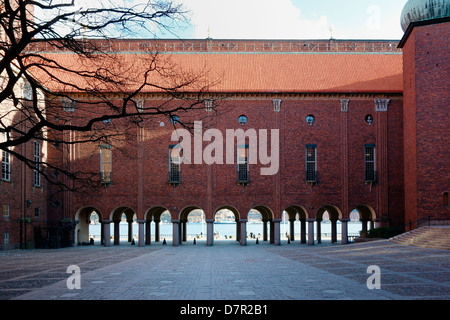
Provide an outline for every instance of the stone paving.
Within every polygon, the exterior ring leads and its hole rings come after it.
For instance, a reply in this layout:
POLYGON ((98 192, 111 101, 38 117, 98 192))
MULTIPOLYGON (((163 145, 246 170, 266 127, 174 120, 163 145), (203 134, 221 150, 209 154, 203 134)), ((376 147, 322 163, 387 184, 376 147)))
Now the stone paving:
POLYGON ((265 243, 255 244, 250 241, 248 246, 242 247, 234 242, 215 243, 211 248, 199 242, 195 245, 186 244, 176 247, 154 244, 144 247, 131 246, 127 244, 106 248, 99 246, 78 247, 52 250, 17 250, 0 252, 0 299, 33 300, 256 300, 338 300, 343 299, 366 300, 448 300, 450 296, 450 251, 397 245, 384 240, 366 243, 343 245, 319 244, 308 246, 297 242, 275 246, 265 243), (68 265, 78 265, 81 271, 81 289, 68 289, 67 280, 71 274, 66 273, 68 265), (367 268, 372 265, 379 266, 381 289, 369 290, 366 283, 371 274, 367 273, 367 268))

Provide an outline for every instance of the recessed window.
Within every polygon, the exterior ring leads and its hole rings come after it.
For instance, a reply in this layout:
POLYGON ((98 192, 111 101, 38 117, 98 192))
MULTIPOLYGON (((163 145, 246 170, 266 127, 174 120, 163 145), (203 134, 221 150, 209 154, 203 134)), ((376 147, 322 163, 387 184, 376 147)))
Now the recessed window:
MULTIPOLYGON (((1 159, 1 179, 5 181, 10 181, 11 179, 11 170, 10 153, 6 151, 2 151, 1 154, 2 158, 1 159)), ((5 131, 2 136, 2 142, 6 142, 7 140, 7 134, 5 131)))
POLYGON ((249 149, 248 145, 238 145, 237 149, 238 177, 238 183, 240 184, 244 184, 244 185, 249 183, 249 168, 248 153, 249 149))
POLYGON ((34 213, 34 217, 37 218, 41 217, 40 216, 40 207, 35 207, 34 213))
POLYGON ((368 114, 367 116, 366 114, 365 121, 370 125, 373 123, 374 119, 372 115, 368 114))
POLYGON ((9 244, 9 233, 4 233, 4 239, 3 243, 5 244, 9 244))
POLYGON ((241 125, 244 126, 247 122, 248 119, 247 118, 245 115, 240 115, 242 116, 239 116, 238 120, 241 125))
POLYGON ((308 115, 306 118, 306 122, 311 126, 313 125, 315 121, 315 117, 312 115, 308 115))
POLYGON ((306 145, 306 181, 309 182, 316 182, 317 180, 317 146, 315 145, 306 145))
POLYGON ((35 168, 33 174, 33 185, 39 187, 41 186, 41 143, 37 141, 34 141, 34 158, 35 168))
POLYGON ((2 208, 2 216, 5 217, 9 217, 10 214, 10 210, 9 205, 3 205, 2 208))
POLYGON ((366 145, 365 146, 365 181, 368 182, 375 182, 376 180, 376 152, 375 145, 373 144, 368 144, 366 145))
POLYGON ((176 124, 179 123, 179 117, 175 115, 174 115, 170 117, 170 120, 172 124, 176 124))
POLYGON ((103 184, 107 185, 112 183, 112 146, 110 145, 101 145, 100 148, 100 182, 103 184))
POLYGON ((170 145, 169 148, 169 183, 175 185, 177 185, 181 183, 180 175, 181 163, 181 147, 178 143, 177 145, 170 145))
POLYGON ((449 206, 449 194, 448 192, 444 192, 443 195, 443 206, 449 206))

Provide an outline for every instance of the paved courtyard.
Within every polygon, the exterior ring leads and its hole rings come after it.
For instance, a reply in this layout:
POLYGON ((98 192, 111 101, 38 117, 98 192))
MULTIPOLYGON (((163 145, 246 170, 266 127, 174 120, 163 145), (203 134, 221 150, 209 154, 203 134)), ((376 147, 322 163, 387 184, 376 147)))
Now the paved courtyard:
POLYGON ((99 246, 88 246, 51 250, 17 250, 0 252, 0 299, 35 300, 203 300, 336 300, 340 299, 373 300, 450 300, 450 252, 445 250, 429 249, 397 245, 384 240, 367 243, 344 245, 317 244, 312 246, 296 243, 275 246, 264 243, 256 244, 249 242, 248 246, 242 247, 233 242, 217 243, 210 248, 201 243, 185 244, 178 247, 158 243, 151 246, 140 247, 123 244, 106 248, 99 246), (66 272, 69 265, 77 265, 80 269, 80 289, 68 289, 67 280, 71 275, 66 272), (368 289, 366 280, 373 275, 367 272, 368 266, 379 266, 380 289, 368 289))

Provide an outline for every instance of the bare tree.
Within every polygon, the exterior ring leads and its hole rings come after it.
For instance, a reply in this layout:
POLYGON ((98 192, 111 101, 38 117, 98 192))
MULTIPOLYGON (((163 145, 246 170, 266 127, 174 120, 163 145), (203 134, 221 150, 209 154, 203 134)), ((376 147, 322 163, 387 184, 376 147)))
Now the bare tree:
POLYGON ((159 115, 173 116, 178 112, 200 108, 210 85, 206 67, 195 73, 185 71, 171 61, 169 56, 159 54, 155 48, 148 48, 148 54, 130 57, 107 49, 114 38, 137 34, 155 37, 160 31, 173 32, 172 27, 187 21, 185 9, 171 0, 151 1, 130 7, 120 6, 105 0, 96 7, 82 7, 74 0, 0 0, 0 149, 11 154, 31 168, 39 171, 52 183, 70 190, 78 189, 69 181, 77 180, 82 182, 75 185, 84 187, 91 184, 96 173, 74 172, 67 166, 60 166, 50 161, 37 163, 33 158, 26 157, 18 147, 37 139, 56 145, 68 146, 77 143, 99 141, 123 137, 123 119, 137 127, 146 118, 159 115), (153 91, 164 93, 167 99, 158 105, 145 106, 138 100, 139 93, 153 91), (111 92, 120 96, 119 102, 108 99, 111 92), (71 132, 78 132, 77 139, 67 139, 71 132), (116 120, 121 125, 105 127, 104 123, 115 123, 116 120), (61 172, 67 179, 57 178, 61 172), (70 112, 76 105, 77 113, 70 112), (89 98, 79 98, 81 93, 89 98), (166 103, 175 100, 179 103, 166 103))

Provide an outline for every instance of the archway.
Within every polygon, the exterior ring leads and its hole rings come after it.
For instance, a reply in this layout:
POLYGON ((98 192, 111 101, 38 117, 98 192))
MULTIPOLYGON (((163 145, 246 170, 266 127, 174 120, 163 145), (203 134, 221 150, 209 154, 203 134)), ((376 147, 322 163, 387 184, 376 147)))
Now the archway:
POLYGON ((376 215, 374 209, 367 205, 358 205, 350 214, 350 223, 352 223, 352 228, 350 229, 350 233, 354 233, 355 237, 358 232, 367 233, 368 229, 368 222, 370 222, 370 229, 374 228, 374 223, 376 219, 376 215), (360 220, 361 225, 359 229, 357 226, 360 220))
POLYGON ((136 214, 134 210, 129 207, 117 207, 111 214, 111 219, 113 223, 113 233, 114 245, 119 245, 121 241, 126 241, 130 243, 134 243, 134 241, 138 239, 138 233, 136 219, 136 214))
POLYGON ((288 207, 283 211, 287 214, 287 218, 289 222, 289 241, 295 241, 295 234, 299 234, 300 238, 300 243, 306 243, 306 234, 307 236, 306 227, 306 223, 308 219, 308 214, 305 208, 297 205, 293 205, 288 207), (299 222, 298 231, 297 233, 295 227, 298 220, 299 222))
POLYGON ((178 230, 173 229, 174 239, 177 238, 180 245, 184 242, 188 242, 188 239, 197 241, 196 237, 199 235, 199 239, 205 235, 206 237, 205 230, 201 231, 202 226, 201 224, 202 220, 206 223, 206 218, 204 213, 202 209, 196 206, 187 206, 180 211, 179 217, 178 230), (188 226, 189 220, 192 221, 190 227, 193 228, 188 230, 188 226), (198 220, 200 224, 195 223, 198 220), (190 214, 191 218, 189 219, 190 214))
POLYGON ((145 220, 145 244, 150 245, 152 240, 157 243, 167 244, 167 240, 171 241, 173 236, 172 231, 173 228, 171 215, 167 208, 162 206, 155 206, 147 210, 144 220, 145 220))
POLYGON ((275 232, 274 217, 273 213, 271 209, 267 207, 262 205, 257 205, 259 206, 255 206, 249 211, 256 211, 261 215, 262 227, 262 241, 269 241, 272 245, 275 241, 275 232))
POLYGON ((241 234, 240 229, 240 217, 239 213, 237 209, 231 206, 221 206, 215 211, 214 216, 214 240, 224 240, 224 243, 232 244, 240 241, 241 234))
POLYGON ((75 228, 75 242, 77 245, 98 244, 103 244, 103 235, 102 220, 102 216, 99 210, 94 207, 85 207, 78 210, 75 216, 75 220, 78 222, 75 228))
MULTIPOLYGON (((337 238, 338 234, 337 229, 338 220, 342 220, 342 214, 339 208, 333 205, 325 205, 317 210, 316 215, 316 239, 319 244, 322 242, 322 235, 326 235, 331 241, 331 243, 336 243, 338 239, 337 238), (322 228, 322 223, 325 219, 325 225, 327 229, 323 233, 322 228)), ((307 242, 311 244, 310 238, 307 242)), ((346 228, 346 221, 345 226, 346 228)), ((342 238, 342 231, 341 236, 342 238)), ((312 230, 313 233, 313 227, 312 230)))

